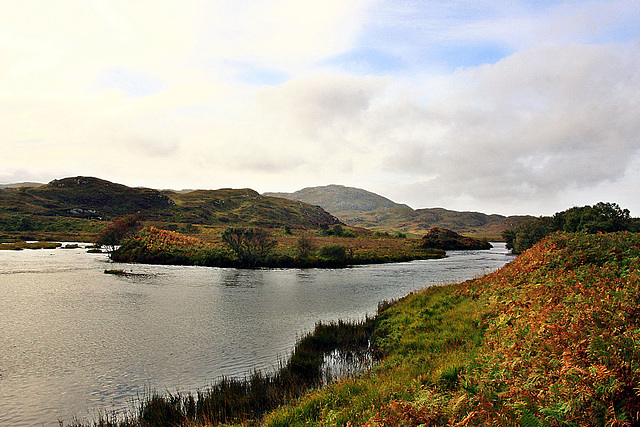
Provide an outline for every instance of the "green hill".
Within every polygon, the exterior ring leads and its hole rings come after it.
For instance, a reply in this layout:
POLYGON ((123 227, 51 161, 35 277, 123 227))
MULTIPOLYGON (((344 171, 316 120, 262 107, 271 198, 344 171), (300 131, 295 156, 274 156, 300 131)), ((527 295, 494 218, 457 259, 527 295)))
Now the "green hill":
POLYGON ((340 223, 339 220, 318 206, 311 205, 306 203, 262 195, 252 189, 221 189, 217 190, 197 190, 186 192, 176 192, 168 191, 162 192, 176 204, 173 219, 177 222, 183 222, 195 224, 230 225, 240 225, 270 228, 286 227, 308 229, 320 228, 340 223))
POLYGON ((438 208, 413 209, 406 205, 396 203, 382 196, 361 189, 336 185, 309 187, 293 193, 264 193, 266 194, 301 201, 320 206, 347 224, 374 230, 393 230, 420 234, 424 234, 433 227, 449 229, 462 234, 478 237, 500 240, 503 231, 531 218, 527 216, 517 216, 489 215, 477 212, 462 212, 438 208))
POLYGON ((7 235, 24 235, 46 237, 65 235, 72 237, 93 236, 109 221, 128 215, 139 213, 147 220, 169 226, 177 224, 213 227, 240 226, 250 226, 271 228, 284 227, 300 229, 324 228, 341 222, 319 207, 296 201, 265 196, 249 189, 198 190, 185 192, 163 191, 146 188, 134 188, 92 177, 75 177, 61 179, 36 187, 0 188, 0 233, 7 235))

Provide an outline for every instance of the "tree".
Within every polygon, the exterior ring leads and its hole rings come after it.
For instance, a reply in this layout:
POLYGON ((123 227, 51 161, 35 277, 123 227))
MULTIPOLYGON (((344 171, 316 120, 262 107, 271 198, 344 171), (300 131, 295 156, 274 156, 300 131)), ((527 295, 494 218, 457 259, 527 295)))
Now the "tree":
POLYGON ((327 244, 320 247, 319 254, 322 257, 328 259, 332 261, 342 262, 346 261, 347 258, 350 253, 348 255, 347 249, 345 246, 337 244, 327 244))
POLYGON ((224 243, 236 254, 242 265, 252 267, 257 265, 260 261, 264 260, 271 251, 277 242, 272 239, 270 233, 264 229, 242 228, 231 227, 226 229, 221 236, 224 243))
POLYGON ((312 238, 309 235, 305 234, 298 238, 297 242, 297 246, 298 254, 299 258, 304 259, 308 258, 312 255, 315 250, 315 244, 312 238))
POLYGON ((520 253, 527 249, 552 232, 561 231, 573 233, 577 232, 590 233, 602 233, 622 231, 638 231, 639 220, 635 218, 631 218, 629 209, 620 209, 619 204, 600 202, 593 206, 573 207, 567 210, 557 213, 552 217, 540 217, 521 224, 512 229, 505 230, 502 235, 503 239, 507 242, 507 248, 512 249, 513 253, 520 253))
POLYGON ((117 219, 99 233, 96 240, 96 246, 105 246, 110 254, 126 239, 132 237, 142 226, 142 218, 140 214, 133 214, 117 219))

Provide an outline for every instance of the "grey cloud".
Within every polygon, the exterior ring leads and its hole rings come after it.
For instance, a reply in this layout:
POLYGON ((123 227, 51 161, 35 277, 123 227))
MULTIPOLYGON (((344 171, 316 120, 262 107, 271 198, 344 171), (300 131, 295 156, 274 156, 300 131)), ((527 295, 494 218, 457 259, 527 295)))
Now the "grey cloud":
POLYGON ((454 93, 447 98, 422 107, 425 117, 437 118, 445 132, 436 140, 427 137, 421 142, 423 149, 413 141, 397 141, 396 151, 385 157, 384 166, 389 170, 405 167, 415 174, 416 182, 422 177, 435 176, 430 182, 442 195, 451 192, 466 193, 473 197, 526 197, 556 194, 570 187, 582 188, 606 181, 613 181, 623 175, 634 155, 640 151, 640 97, 640 54, 637 46, 574 46, 550 47, 521 52, 494 65, 458 72, 454 93))

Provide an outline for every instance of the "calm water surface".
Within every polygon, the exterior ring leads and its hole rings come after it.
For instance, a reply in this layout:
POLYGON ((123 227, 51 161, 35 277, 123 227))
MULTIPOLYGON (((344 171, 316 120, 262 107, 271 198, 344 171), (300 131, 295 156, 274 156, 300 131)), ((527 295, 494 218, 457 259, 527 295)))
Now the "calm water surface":
POLYGON ((91 420, 100 411, 128 408, 137 396, 143 396, 148 390, 191 391, 204 388, 222 375, 242 377, 254 370, 271 370, 287 357, 298 337, 312 329, 316 322, 343 319, 361 319, 368 314, 374 314, 379 301, 395 299, 427 286, 461 281, 482 275, 501 267, 512 258, 500 243, 489 251, 453 251, 447 259, 335 269, 284 270, 280 269, 243 270, 198 267, 162 266, 110 263, 104 254, 89 254, 83 249, 0 251, 0 426, 57 426, 59 420, 91 420), (104 269, 123 269, 137 274, 132 276, 104 275, 104 269))

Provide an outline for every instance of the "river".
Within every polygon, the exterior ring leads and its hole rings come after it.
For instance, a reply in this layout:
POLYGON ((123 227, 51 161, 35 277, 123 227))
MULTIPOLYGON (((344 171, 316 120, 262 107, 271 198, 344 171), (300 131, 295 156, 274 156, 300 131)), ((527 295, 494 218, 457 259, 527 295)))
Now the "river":
POLYGON ((413 291, 429 286, 462 281, 494 271, 512 259, 502 243, 487 251, 451 251, 445 259, 333 269, 267 269, 249 270, 111 263, 104 254, 90 254, 83 249, 0 251, 0 426, 58 426, 58 421, 91 420, 101 411, 123 410, 150 390, 175 392, 202 389, 222 376, 242 377, 254 370, 272 370, 290 353, 297 338, 311 330, 318 321, 358 319, 374 314, 380 301, 397 299, 413 291), (121 269, 133 274, 123 276, 104 274, 105 269, 121 269))

